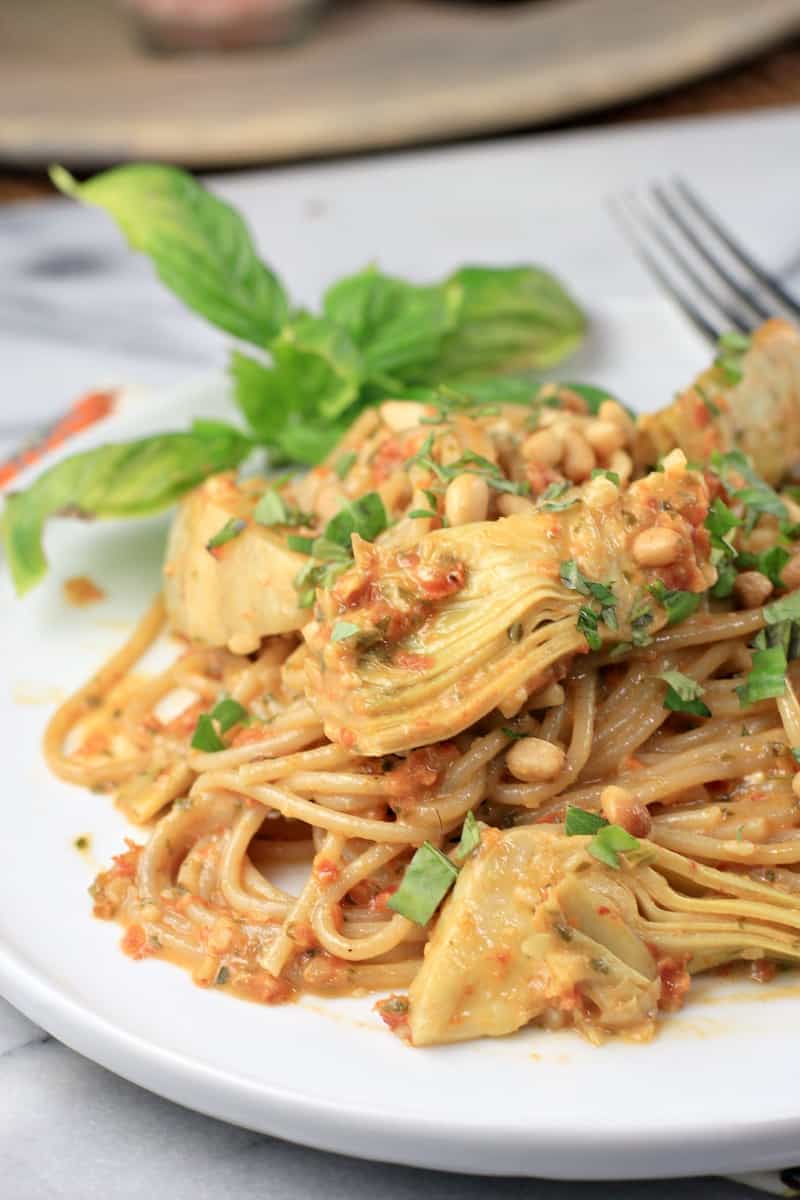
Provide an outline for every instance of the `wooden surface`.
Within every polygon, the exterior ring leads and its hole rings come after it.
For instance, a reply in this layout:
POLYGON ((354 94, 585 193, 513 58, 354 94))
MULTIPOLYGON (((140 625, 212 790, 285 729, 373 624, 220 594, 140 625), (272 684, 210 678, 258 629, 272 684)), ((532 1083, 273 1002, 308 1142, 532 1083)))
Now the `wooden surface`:
POLYGON ((2 0, 0 43, 0 161, 23 168, 58 159, 74 169, 89 169, 113 161, 148 158, 219 168, 396 147, 507 131, 564 119, 657 92, 746 57, 800 31, 799 0, 649 0, 548 0, 510 5, 419 0, 337 0, 308 39, 280 49, 259 48, 227 54, 163 56, 146 52, 132 33, 119 4, 108 0, 69 0, 67 21, 64 0, 2 0))
MULTIPOLYGON (((699 80, 667 90, 662 94, 625 104, 610 106, 582 117, 538 123, 530 128, 579 128, 648 120, 661 120, 767 108, 776 106, 800 104, 800 37, 790 37, 779 44, 732 67, 714 72, 699 80)), ((52 194, 52 188, 42 171, 0 167, 0 203, 10 203, 39 198, 52 194)))

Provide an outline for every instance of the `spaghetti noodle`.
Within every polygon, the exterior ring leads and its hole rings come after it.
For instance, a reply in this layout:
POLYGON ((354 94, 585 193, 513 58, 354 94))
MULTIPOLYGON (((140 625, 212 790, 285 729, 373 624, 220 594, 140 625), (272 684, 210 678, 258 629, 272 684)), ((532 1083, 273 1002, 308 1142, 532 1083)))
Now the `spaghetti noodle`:
MULTIPOLYGON (((95 913, 124 923, 123 948, 135 958, 160 954, 189 967, 195 982, 270 1003, 310 990, 327 994, 391 993, 379 1006, 386 1023, 418 1044, 507 1032, 533 1019, 549 1027, 573 1024, 594 1039, 615 1031, 646 1037, 661 1010, 680 1004, 695 973, 744 959, 760 979, 800 959, 800 820, 796 771, 800 732, 795 620, 800 619, 797 507, 789 491, 777 492, 730 446, 732 395, 749 380, 747 354, 741 384, 707 373, 704 397, 722 414, 698 471, 687 466, 675 417, 642 425, 663 458, 660 471, 646 474, 640 433, 622 408, 606 398, 599 412, 579 389, 552 389, 530 410, 391 405, 360 420, 322 470, 272 491, 263 483, 214 485, 213 502, 242 527, 230 539, 259 538, 258 513, 270 512, 269 535, 301 560, 296 629, 271 630, 269 605, 241 617, 254 647, 242 654, 228 624, 220 645, 185 637, 170 666, 148 677, 140 666, 166 627, 165 602, 156 600, 124 647, 54 715, 44 752, 52 771, 72 783, 115 793, 122 811, 136 824, 156 823, 145 846, 133 842, 93 884, 95 913), (372 495, 387 519, 365 534, 372 495)), ((184 576, 198 545, 187 527, 172 544, 167 592, 172 628, 186 628, 184 576)), ((204 571, 226 562, 224 540, 210 548, 205 529, 200 543, 204 571)))

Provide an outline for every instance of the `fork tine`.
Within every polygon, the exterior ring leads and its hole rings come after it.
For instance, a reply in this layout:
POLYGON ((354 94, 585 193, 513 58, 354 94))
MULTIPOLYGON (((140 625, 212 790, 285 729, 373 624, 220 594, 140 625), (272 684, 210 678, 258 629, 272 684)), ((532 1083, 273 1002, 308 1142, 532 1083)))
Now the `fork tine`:
POLYGON ((662 288, 695 327, 703 338, 714 346, 718 341, 721 331, 710 323, 689 297, 675 285, 641 239, 634 223, 619 198, 611 198, 609 202, 609 207, 623 234, 637 257, 641 260, 645 267, 655 278, 662 288))
MULTIPOLYGON (((731 327, 745 333, 751 329, 752 323, 710 286, 696 270, 677 243, 650 217, 641 201, 635 200, 639 220, 647 230, 650 236, 662 249, 667 257, 675 263, 700 294, 722 314, 731 327)), ((633 197, 629 203, 634 203, 633 197)))
POLYGON ((691 225, 666 191, 662 185, 654 185, 651 190, 654 199, 665 214, 681 232, 686 239, 715 275, 742 301, 752 310, 758 320, 767 319, 771 314, 766 308, 754 299, 750 293, 738 282, 701 240, 691 225))
POLYGON ((765 289, 771 292, 796 319, 800 319, 800 306, 775 276, 761 267, 732 235, 727 230, 688 184, 682 178, 675 178, 674 185, 697 216, 701 218, 727 248, 733 257, 757 279, 765 289))

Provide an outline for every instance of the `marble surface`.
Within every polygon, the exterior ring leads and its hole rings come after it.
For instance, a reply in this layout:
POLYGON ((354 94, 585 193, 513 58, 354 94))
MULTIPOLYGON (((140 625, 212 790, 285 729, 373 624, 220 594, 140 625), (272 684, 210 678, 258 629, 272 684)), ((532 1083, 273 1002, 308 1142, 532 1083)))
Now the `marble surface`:
MULTIPOLYGON (((742 1200, 753 1193, 736 1182, 718 1179, 594 1185, 463 1177, 360 1162, 295 1146, 228 1126, 171 1104, 82 1059, 0 1000, 0 1197, 9 1200, 122 1200, 149 1194, 181 1200, 258 1195, 268 1200, 290 1197, 405 1200, 423 1193, 432 1200, 534 1198, 538 1200, 665 1200, 678 1194, 686 1200, 742 1200)), ((188 315, 153 279, 148 264, 128 252, 103 216, 57 200, 0 211, 0 359, 5 387, 0 414, 0 453, 11 449, 87 387, 122 381, 157 385, 181 380, 224 362, 225 340, 188 315)), ((402 159, 287 170, 224 184, 248 210, 279 266, 289 276, 295 262, 310 294, 321 280, 355 264, 338 261, 335 247, 325 263, 317 262, 307 234, 321 218, 336 224, 336 184, 342 173, 359 172, 366 191, 394 186, 405 170, 402 159)), ((755 134, 777 159, 785 138, 797 145, 800 117, 786 113, 720 125, 698 124, 625 134, 597 134, 574 140, 584 157, 578 180, 593 170, 605 189, 620 176, 610 149, 628 146, 642 178, 658 173, 668 151, 689 163, 707 158, 709 145, 738 146, 740 136, 755 134)), ((792 272, 793 235, 775 221, 763 233, 769 264, 792 272)), ((740 166, 721 152, 716 168, 722 188, 740 166)), ((440 264, 389 261, 393 269, 431 274, 440 264)), ((546 153, 546 140, 513 143, 512 154, 546 153)), ((407 179, 412 182, 438 156, 430 154, 409 162, 407 179)), ((365 260, 387 232, 374 222, 366 234, 365 260)), ((494 233, 483 250, 488 258, 505 256, 494 233)), ((620 262, 621 277, 636 267, 620 262)))

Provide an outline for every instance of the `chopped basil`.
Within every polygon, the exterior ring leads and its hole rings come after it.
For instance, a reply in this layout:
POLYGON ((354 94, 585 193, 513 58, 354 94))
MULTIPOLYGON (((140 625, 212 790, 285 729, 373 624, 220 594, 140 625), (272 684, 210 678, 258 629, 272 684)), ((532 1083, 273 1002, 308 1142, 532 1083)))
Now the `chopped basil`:
POLYGON ((333 468, 339 479, 343 480, 350 470, 357 458, 357 454, 354 450, 340 454, 336 461, 333 468))
POLYGON ((352 622, 342 621, 336 621, 332 629, 331 638, 331 642, 338 642, 346 640, 356 635, 361 632, 360 627, 352 622))
POLYGON ((566 813, 565 826, 565 832, 567 836, 584 835, 594 835, 603 827, 608 824, 607 820, 597 813, 589 811, 573 805, 568 805, 566 813))
POLYGON ((415 853, 396 892, 387 900, 389 908, 419 925, 427 924, 457 878, 458 870, 448 857, 430 843, 426 841, 415 853))
POLYGON ((750 347, 750 338, 733 330, 720 336, 717 346, 717 355, 713 363, 722 373, 726 383, 734 385, 740 382, 743 376, 742 361, 745 354, 750 347))
POLYGON ((582 633, 591 651, 599 651, 602 646, 602 639, 598 631, 598 615, 588 606, 584 605, 580 608, 576 625, 578 631, 582 633))
POLYGON ((224 965, 220 967, 214 982, 216 986, 224 986, 229 981, 230 975, 230 971, 228 967, 224 965))
POLYGON ((565 586, 586 596, 590 596, 604 606, 613 608, 617 604, 613 591, 613 585, 607 585, 587 579, 580 571, 574 560, 565 560, 560 567, 560 577, 565 586))
POLYGON ((442 483, 448 483, 459 475, 465 473, 478 475, 492 488, 498 491, 519 495, 527 495, 530 491, 530 485, 527 481, 519 482, 506 479, 498 465, 470 450, 465 451, 458 460, 445 466, 433 459, 433 434, 429 434, 418 452, 403 464, 406 470, 415 465, 432 472, 442 483))
POLYGON ((800 589, 764 607, 762 612, 767 625, 773 625, 786 620, 800 620, 800 589))
POLYGON ((660 673, 658 677, 668 685, 662 706, 672 711, 687 713, 699 716, 707 717, 711 716, 710 710, 701 699, 704 689, 699 683, 677 670, 670 670, 660 673))
POLYGON ((454 858, 460 868, 472 852, 480 845, 481 837, 479 824, 472 811, 469 811, 464 819, 460 841, 454 853, 454 858))
POLYGON ((216 730, 209 714, 201 714, 198 720, 191 742, 192 749, 214 753, 226 748, 216 730))
POLYGON ((380 494, 371 492, 343 506, 326 525, 321 536, 311 539, 291 535, 286 539, 289 549, 310 555, 310 561, 301 568, 293 582, 298 594, 298 606, 304 608, 313 605, 317 587, 329 589, 353 561, 352 550, 352 536, 356 534, 368 541, 372 541, 388 527, 388 519, 380 494))
POLYGON ((587 847, 588 852, 599 861, 615 870, 620 868, 618 853, 633 851, 639 848, 639 841, 619 825, 608 824, 599 830, 587 847))
POLYGON ((521 641, 524 633, 524 627, 521 621, 515 621, 507 628, 507 635, 510 641, 517 643, 521 641))
POLYGON ((738 519, 718 496, 710 507, 705 520, 705 528, 710 532, 712 546, 724 551, 731 551, 732 547, 727 537, 732 530, 742 525, 742 521, 738 519))
POLYGON ((505 726, 500 729, 506 737, 513 740, 523 739, 531 735, 525 732, 515 730, 507 726, 505 726))
POLYGON ((240 535, 246 527, 246 521, 242 519, 230 517, 215 535, 213 535, 206 544, 206 550, 211 551, 231 541, 240 535))
POLYGON ((714 469, 731 495, 743 504, 747 512, 746 528, 751 529, 760 515, 766 513, 774 516, 781 520, 787 520, 789 515, 786 506, 779 496, 756 472, 747 456, 739 450, 733 450, 724 454, 716 453, 712 455, 711 462, 714 469), (741 488, 734 479, 734 475, 744 479, 747 486, 741 488))
POLYGON ((653 620, 653 614, 650 608, 641 606, 633 611, 631 618, 631 639, 634 646, 638 647, 642 647, 650 644, 651 639, 647 631, 653 620))
POLYGON ((700 605, 701 596, 695 593, 673 589, 667 589, 660 579, 649 586, 649 591, 662 605, 666 611, 668 626, 680 623, 693 614, 700 605))
POLYGON ((266 490, 260 498, 254 510, 254 520, 259 524, 267 527, 274 526, 296 526, 313 524, 313 514, 306 513, 295 507, 287 505, 282 496, 275 490, 266 490))
POLYGON ((601 607, 599 615, 591 606, 585 605, 580 608, 576 627, 584 636, 591 650, 600 650, 603 641, 598 631, 598 624, 600 620, 610 629, 614 630, 618 628, 616 609, 616 599, 613 592, 613 586, 589 580, 583 575, 574 560, 565 560, 560 567, 560 579, 565 586, 597 601, 601 607))
POLYGON ((232 698, 224 698, 215 706, 210 715, 218 724, 221 732, 225 733, 235 725, 247 719, 248 715, 246 708, 232 698))
POLYGON ((577 497, 572 497, 566 500, 560 499, 572 486, 568 481, 551 483, 542 493, 537 502, 537 507, 543 511, 563 511, 577 503, 577 497))
POLYGON ((792 755, 797 762, 800 763, 800 747, 792 747, 791 750, 792 755))
POLYGON ((387 528, 388 518, 380 495, 376 492, 370 492, 344 505, 326 525, 323 536, 326 541, 336 543, 350 552, 352 534, 357 534, 366 541, 372 541, 387 528))
POLYGON ((409 517, 415 519, 421 518, 428 519, 437 519, 439 514, 432 509, 413 509, 408 514, 409 517))
POLYGON ((759 554, 744 552, 737 553, 736 565, 739 570, 755 570, 766 576, 775 587, 783 587, 781 573, 791 557, 788 551, 782 545, 774 545, 770 549, 759 554))
POLYGON ((603 477, 611 481, 616 487, 620 487, 620 478, 619 474, 611 470, 600 468, 594 468, 591 473, 591 479, 603 477))
POLYGON ((609 824, 607 820, 598 814, 570 805, 567 809, 565 824, 565 832, 567 836, 593 836, 586 848, 591 855, 613 869, 619 869, 618 853, 639 849, 639 841, 619 825, 609 824))
POLYGON ((758 650, 752 656, 752 666, 744 685, 736 689, 742 708, 764 699, 783 696, 785 688, 785 675, 787 668, 787 657, 783 646, 778 645, 758 650))

